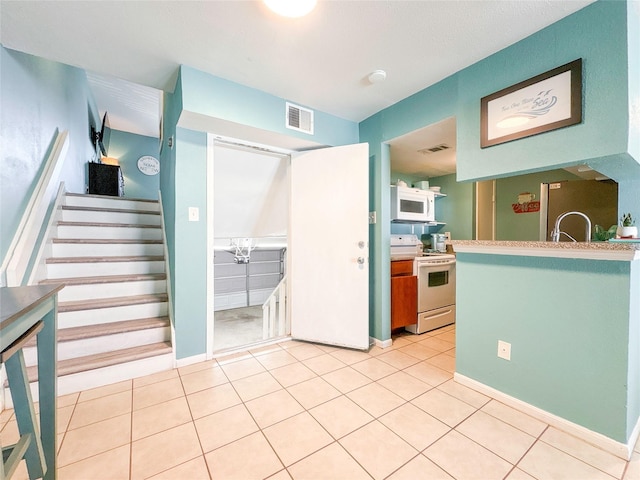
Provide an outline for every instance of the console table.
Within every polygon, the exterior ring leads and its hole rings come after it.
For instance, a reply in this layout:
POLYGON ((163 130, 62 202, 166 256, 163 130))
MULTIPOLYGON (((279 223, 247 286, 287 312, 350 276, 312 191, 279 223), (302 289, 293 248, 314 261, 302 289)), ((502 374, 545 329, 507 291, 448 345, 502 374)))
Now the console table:
POLYGON ((88 163, 89 194, 116 196, 124 196, 124 180, 120 166, 98 163, 88 163))
POLYGON ((6 370, 20 436, 20 440, 15 445, 2 447, 2 460, 0 464, 0 479, 10 478, 20 461, 25 458, 30 479, 42 477, 46 480, 56 479, 56 410, 57 386, 56 369, 57 357, 56 342, 57 320, 57 293, 64 285, 48 285, 45 286, 0 287, 0 363, 4 363, 6 370), (38 378, 39 386, 40 428, 37 421, 28 380, 22 347, 33 335, 37 335, 38 378))

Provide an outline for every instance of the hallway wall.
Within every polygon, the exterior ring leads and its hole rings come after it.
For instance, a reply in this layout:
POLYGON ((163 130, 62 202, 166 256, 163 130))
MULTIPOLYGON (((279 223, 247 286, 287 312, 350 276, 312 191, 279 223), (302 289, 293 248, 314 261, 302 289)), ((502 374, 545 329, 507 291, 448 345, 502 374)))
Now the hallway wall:
POLYGON ((89 136, 89 116, 98 124, 97 109, 83 70, 5 48, 0 45, 0 96, 1 100, 0 113, 0 204, 0 259, 4 259, 43 168, 43 163, 50 151, 57 131, 69 130, 69 148, 66 160, 62 168, 60 180, 64 181, 67 192, 84 193, 87 175, 87 164, 95 155, 89 136))

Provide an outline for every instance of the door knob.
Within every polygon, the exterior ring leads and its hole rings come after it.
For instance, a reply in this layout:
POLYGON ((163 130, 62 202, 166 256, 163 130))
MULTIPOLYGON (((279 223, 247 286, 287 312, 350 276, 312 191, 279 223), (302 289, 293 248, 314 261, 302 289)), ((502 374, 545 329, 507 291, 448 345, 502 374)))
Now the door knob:
POLYGON ((359 241, 358 243, 358 247, 361 249, 365 248, 365 242, 363 241, 359 241))
POLYGON ((358 257, 357 262, 357 263, 361 265, 365 263, 365 258, 363 257, 358 257))

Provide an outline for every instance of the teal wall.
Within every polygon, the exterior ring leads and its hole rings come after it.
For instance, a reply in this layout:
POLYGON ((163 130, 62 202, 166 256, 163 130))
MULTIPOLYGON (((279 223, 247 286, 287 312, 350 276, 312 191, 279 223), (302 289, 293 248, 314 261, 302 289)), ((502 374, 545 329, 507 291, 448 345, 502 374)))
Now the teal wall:
MULTIPOLYGON (((456 117, 458 181, 479 180, 539 172, 577 164, 586 163, 619 182, 619 209, 640 213, 640 160, 630 155, 636 151, 629 148, 629 111, 634 100, 629 98, 629 53, 639 49, 629 47, 627 36, 627 3, 620 1, 600 0, 511 46, 377 113, 360 124, 360 141, 369 142, 373 169, 371 173, 372 187, 380 190, 372 205, 376 208, 379 224, 373 231, 371 258, 375 270, 386 278, 389 263, 388 240, 385 236, 385 225, 389 224, 388 188, 389 172, 388 154, 381 147, 384 142, 447 118, 456 117), (577 125, 484 149, 480 149, 480 99, 484 96, 576 59, 583 58, 583 122, 577 125)), ((372 335, 382 340, 388 339, 386 326, 389 322, 389 309, 381 300, 372 301, 372 335)), ((389 295, 389 281, 383 278, 372 282, 372 296, 382 299, 389 295)), ((633 35, 637 35, 637 28, 631 28, 633 35)))
POLYGON ((180 127, 180 117, 186 113, 206 118, 236 123, 262 130, 306 139, 325 145, 334 146, 359 142, 357 124, 315 110, 314 136, 289 130, 284 127, 285 100, 253 89, 224 80, 182 65, 175 92, 165 95, 164 140, 162 148, 160 183, 165 214, 167 245, 169 251, 173 316, 176 335, 176 357, 180 359, 206 353, 206 262, 207 240, 206 236, 207 200, 206 172, 207 168, 207 132, 199 132, 180 127), (188 207, 199 207, 201 222, 187 222, 188 207), (167 139, 173 135, 176 141, 172 150, 167 145, 167 139))
POLYGON ((458 252, 457 273, 457 296, 465 300, 457 304, 456 355, 457 372, 537 407, 621 442, 626 442, 638 417, 640 394, 638 387, 638 352, 640 345, 638 334, 638 260, 633 265, 634 274, 630 281, 630 262, 625 262, 467 254, 458 252), (511 342, 511 362, 497 357, 497 340, 511 342))
MULTIPOLYGON (((370 224, 369 239, 369 335, 380 340, 389 340, 391 335, 390 322, 390 272, 389 241, 391 230, 389 213, 390 191, 390 148, 388 144, 369 142, 370 153, 369 174, 369 196, 370 212, 377 212, 376 223, 370 224)), ((381 135, 380 121, 370 121, 367 126, 367 131, 376 135, 381 135)))
POLYGON ((334 146, 358 143, 358 127, 356 123, 339 118, 311 108, 314 112, 314 134, 312 135, 285 128, 286 100, 249 87, 244 86, 183 65, 181 69, 181 81, 183 85, 183 107, 184 111, 224 120, 318 143, 319 145, 334 146))
POLYGON ((627 59, 628 61, 628 84, 629 112, 628 151, 631 156, 640 162, 640 8, 637 1, 635 2, 627 2, 627 29, 628 51, 627 59))
POLYGON ((457 182, 455 174, 429 178, 430 186, 441 186, 441 192, 446 194, 447 197, 436 198, 436 208, 437 220, 447 224, 439 229, 440 232, 449 231, 452 239, 466 240, 473 239, 475 234, 474 228, 475 208, 475 186, 473 182, 457 182))
POLYGON ((627 436, 630 430, 640 417, 640 293, 640 261, 636 261, 631 264, 630 286, 629 340, 628 373, 627 378, 628 391, 627 406, 627 416, 626 420, 627 428, 627 436))
MULTIPOLYGON (((56 133, 67 130, 69 134, 69 147, 67 157, 61 171, 60 180, 65 182, 66 191, 80 193, 85 192, 87 163, 95 154, 89 138, 89 110, 96 112, 95 102, 89 91, 86 75, 83 70, 0 47, 0 142, 2 146, 0 150, 0 259, 4 259, 22 216, 42 171, 44 161, 50 152, 56 133)), ((98 118, 94 112, 94 122, 98 118)))
POLYGON ((206 133, 177 128, 176 132, 175 145, 176 156, 175 179, 175 265, 171 275, 175 287, 173 300, 176 347, 176 355, 178 359, 205 353, 207 333, 206 328, 206 279, 207 267, 205 259, 207 258, 206 225, 207 212, 206 205, 206 133), (191 223, 188 219, 188 207, 195 207, 199 209, 200 221, 191 223))
POLYGON ((396 179, 390 176, 390 160, 389 145, 384 142, 427 125, 432 124, 455 115, 457 88, 457 82, 454 76, 445 79, 429 88, 409 97, 361 122, 359 126, 360 142, 368 142, 370 150, 370 208, 377 213, 377 224, 371 225, 369 242, 370 246, 370 336, 380 340, 390 340, 390 264, 389 253, 390 213, 389 209, 390 195, 389 184, 396 179))
MULTIPOLYGON (((628 80, 629 114, 628 149, 629 155, 640 162, 640 9, 637 2, 627 2, 627 11, 628 15, 627 24, 628 52, 628 80)), ((624 212, 633 212, 636 217, 640 219, 640 177, 640 173, 631 175, 622 175, 619 181, 620 185, 619 202, 619 215, 624 212)))
POLYGON ((140 135, 116 130, 112 130, 111 133, 108 153, 109 157, 114 157, 118 159, 124 179, 125 187, 125 197, 157 200, 160 184, 158 175, 149 176, 142 173, 137 167, 137 162, 140 157, 148 155, 158 158, 159 154, 159 138, 140 135))
POLYGON ((619 182, 619 211, 635 211, 640 217, 640 122, 637 115, 640 100, 640 23, 637 10, 630 2, 601 0, 460 72, 460 94, 457 124, 458 132, 458 180, 500 177, 583 163, 619 182), (583 58, 583 120, 581 124, 484 149, 479 149, 479 98, 576 58, 583 58))

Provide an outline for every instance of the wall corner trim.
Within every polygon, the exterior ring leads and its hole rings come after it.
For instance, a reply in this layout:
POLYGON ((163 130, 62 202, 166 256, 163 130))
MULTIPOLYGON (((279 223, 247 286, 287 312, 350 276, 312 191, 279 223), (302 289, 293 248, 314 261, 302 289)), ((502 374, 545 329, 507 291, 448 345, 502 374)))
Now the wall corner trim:
POLYGON ((180 359, 176 359, 176 368, 180 368, 183 367, 197 363, 203 362, 207 360, 206 355, 207 354, 198 354, 200 355, 196 355, 180 359))
POLYGON ((383 341, 373 337, 370 337, 370 344, 371 346, 375 346, 385 349, 383 348, 388 348, 392 346, 392 339, 388 339, 383 341))

